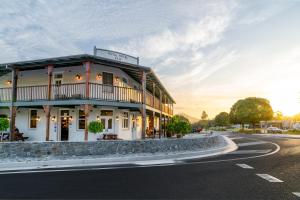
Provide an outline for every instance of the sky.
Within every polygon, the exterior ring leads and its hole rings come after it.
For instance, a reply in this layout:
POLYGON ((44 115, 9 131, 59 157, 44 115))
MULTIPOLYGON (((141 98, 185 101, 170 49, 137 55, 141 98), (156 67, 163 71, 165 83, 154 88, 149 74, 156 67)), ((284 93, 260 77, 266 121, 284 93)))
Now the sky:
POLYGON ((86 53, 93 54, 93 46, 118 51, 140 57, 140 63, 153 69, 176 101, 175 113, 184 113, 199 118, 204 109, 210 118, 223 111, 229 112, 231 107, 237 100, 251 96, 268 98, 274 111, 280 111, 285 115, 292 115, 300 112, 300 0, 245 0, 237 1, 226 0, 222 1, 204 0, 127 0, 114 1, 106 0, 58 0, 54 1, 38 0, 1 0, 0 9, 0 63, 86 53))

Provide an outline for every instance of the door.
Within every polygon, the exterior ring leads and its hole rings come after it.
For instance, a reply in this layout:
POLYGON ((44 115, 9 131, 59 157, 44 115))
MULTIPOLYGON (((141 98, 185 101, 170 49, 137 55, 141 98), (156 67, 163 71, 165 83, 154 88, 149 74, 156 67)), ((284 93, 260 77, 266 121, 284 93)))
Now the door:
POLYGON ((101 110, 100 118, 102 125, 103 123, 104 128, 104 132, 107 133, 114 133, 114 126, 113 115, 113 111, 111 110, 101 110))
POLYGON ((134 115, 131 117, 133 118, 132 123, 132 140, 136 140, 137 138, 137 121, 136 123, 137 119, 137 117, 138 116, 134 115))
POLYGON ((68 141, 69 137, 69 110, 60 110, 60 140, 63 141, 68 141))

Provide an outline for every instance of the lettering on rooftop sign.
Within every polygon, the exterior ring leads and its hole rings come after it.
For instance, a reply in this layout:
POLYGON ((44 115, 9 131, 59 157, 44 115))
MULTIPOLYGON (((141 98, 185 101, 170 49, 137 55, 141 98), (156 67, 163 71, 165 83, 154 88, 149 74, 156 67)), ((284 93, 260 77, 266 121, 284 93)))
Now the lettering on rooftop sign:
POLYGON ((115 60, 121 62, 133 64, 138 65, 139 63, 139 59, 138 57, 134 57, 129 55, 118 52, 103 49, 99 49, 95 47, 94 50, 94 55, 99 57, 108 59, 115 60))

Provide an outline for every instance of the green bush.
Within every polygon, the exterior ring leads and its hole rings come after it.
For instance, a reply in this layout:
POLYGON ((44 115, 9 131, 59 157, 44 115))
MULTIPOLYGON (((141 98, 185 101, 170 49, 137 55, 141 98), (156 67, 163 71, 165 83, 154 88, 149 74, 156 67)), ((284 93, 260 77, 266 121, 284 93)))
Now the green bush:
POLYGON ((91 132, 95 134, 102 132, 104 128, 104 126, 101 122, 97 121, 92 121, 91 123, 90 121, 88 128, 89 132, 91 132))
POLYGON ((299 134, 300 136, 300 130, 292 129, 290 130, 289 130, 285 132, 282 133, 285 134, 291 134, 298 135, 299 134))
POLYGON ((173 134, 177 134, 181 135, 181 136, 191 132, 191 125, 188 120, 180 116, 176 115, 175 116, 171 118, 170 123, 168 123, 167 128, 167 132, 173 134))
POLYGON ((0 118, 0 131, 6 131, 9 127, 9 120, 6 118, 0 118))

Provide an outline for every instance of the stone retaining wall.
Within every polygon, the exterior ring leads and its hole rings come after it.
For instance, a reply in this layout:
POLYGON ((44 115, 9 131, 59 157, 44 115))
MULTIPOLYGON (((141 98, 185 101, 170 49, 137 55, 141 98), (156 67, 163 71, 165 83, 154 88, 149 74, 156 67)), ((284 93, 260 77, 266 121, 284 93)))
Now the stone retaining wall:
POLYGON ((73 156, 102 156, 125 155, 147 153, 161 153, 184 151, 191 151, 207 149, 226 146, 226 143, 223 137, 218 135, 208 137, 187 139, 151 139, 147 140, 125 141, 106 141, 84 142, 6 142, 0 143, 0 159, 11 158, 34 158, 55 157, 60 158, 73 156))

